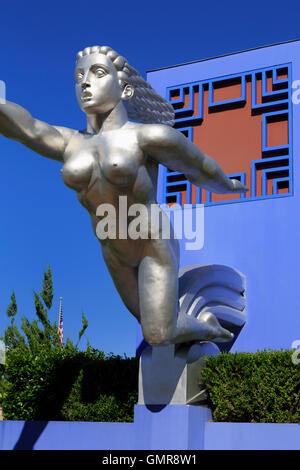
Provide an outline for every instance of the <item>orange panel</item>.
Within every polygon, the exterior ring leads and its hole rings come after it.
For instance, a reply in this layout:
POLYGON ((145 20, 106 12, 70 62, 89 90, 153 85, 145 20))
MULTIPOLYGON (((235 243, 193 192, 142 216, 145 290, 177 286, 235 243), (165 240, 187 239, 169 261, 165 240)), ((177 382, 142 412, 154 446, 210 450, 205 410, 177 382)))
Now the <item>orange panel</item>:
POLYGON ((215 88, 214 91, 214 102, 216 103, 221 101, 230 100, 241 97, 241 83, 238 84, 228 85, 221 88, 215 88))
MULTIPOLYGON (((209 110, 208 103, 208 86, 203 90, 203 122, 193 125, 194 143, 206 154, 214 158, 220 165, 226 174, 246 173, 246 185, 251 188, 251 167, 252 161, 262 158, 261 146, 262 142, 262 114, 252 112, 252 90, 251 83, 249 79, 246 83, 246 103, 230 107, 209 110)), ((283 117, 281 122, 277 116, 276 120, 267 122, 267 147, 275 147, 288 144, 288 117, 283 117)), ((214 103, 235 99, 241 97, 241 83, 231 81, 215 85, 214 92, 214 103)), ((212 193, 212 202, 240 199, 240 194, 219 195, 212 193)), ((257 93, 254 101, 258 104, 262 104, 262 77, 255 76, 257 93)), ((258 197, 262 195, 262 170, 264 166, 256 170, 256 184, 258 197)), ((199 112, 199 93, 194 91, 194 109, 193 116, 197 116, 199 112)), ((279 183, 278 194, 288 193, 288 183, 279 183)), ((277 79, 283 79, 287 77, 286 69, 278 70, 277 79)), ((271 178, 267 183, 267 194, 273 194, 273 182, 271 178)), ((267 91, 272 92, 272 77, 267 77, 267 91)), ((196 204, 196 187, 192 185, 192 203, 196 204)), ((185 92, 184 103, 185 108, 189 106, 190 96, 185 92)), ((207 192, 202 189, 202 204, 207 202, 207 192)), ((182 191, 182 204, 186 203, 186 192, 182 191)), ((245 196, 250 197, 250 190, 245 196)))
MULTIPOLYGON (((262 104, 262 81, 261 79, 257 79, 256 82, 256 89, 257 87, 256 96, 256 103, 258 104, 262 104)), ((252 94, 250 90, 251 95, 252 97, 252 94)))
POLYGON ((268 92, 272 92, 273 90, 273 81, 271 77, 268 77, 267 80, 267 90, 268 92))
MULTIPOLYGON (((261 115, 252 116, 251 111, 251 83, 247 82, 247 102, 242 108, 232 109, 228 109, 221 112, 208 112, 208 90, 204 90, 204 119, 202 124, 194 127, 194 143, 200 147, 204 153, 213 157, 220 165, 226 174, 237 173, 246 171, 246 183, 250 188, 251 168, 251 162, 252 160, 261 158, 261 115)), ((222 195, 212 194, 212 201, 217 201, 237 199, 241 196, 232 194, 226 195, 222 195)), ((226 93, 228 87, 225 87, 224 94, 226 93)), ((222 99, 220 88, 219 98, 222 99)), ((250 191, 246 195, 250 195, 250 191)))
POLYGON ((288 122, 287 117, 285 120, 276 122, 268 122, 267 125, 267 143, 268 147, 272 147, 284 145, 288 145, 288 122))

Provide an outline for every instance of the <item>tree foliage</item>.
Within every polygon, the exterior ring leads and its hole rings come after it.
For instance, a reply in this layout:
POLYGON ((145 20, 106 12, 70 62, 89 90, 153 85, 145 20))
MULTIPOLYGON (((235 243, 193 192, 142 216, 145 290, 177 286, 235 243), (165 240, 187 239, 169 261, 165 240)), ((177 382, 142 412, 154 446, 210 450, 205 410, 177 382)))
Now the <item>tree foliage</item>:
MULTIPOLYGON (((8 351, 16 349, 38 353, 41 347, 48 349, 62 347, 58 331, 58 326, 56 321, 52 322, 49 317, 49 311, 51 308, 54 295, 53 292, 53 283, 51 269, 49 265, 45 270, 40 294, 33 292, 34 297, 35 313, 37 318, 31 321, 26 317, 22 315, 21 322, 21 332, 17 327, 15 321, 18 308, 14 291, 11 296, 11 301, 7 309, 6 313, 10 320, 10 324, 6 329, 4 333, 3 340, 8 351)), ((82 327, 78 334, 78 340, 75 347, 68 337, 67 341, 68 347, 73 347, 77 349, 80 341, 88 326, 88 321, 82 312, 82 327)))

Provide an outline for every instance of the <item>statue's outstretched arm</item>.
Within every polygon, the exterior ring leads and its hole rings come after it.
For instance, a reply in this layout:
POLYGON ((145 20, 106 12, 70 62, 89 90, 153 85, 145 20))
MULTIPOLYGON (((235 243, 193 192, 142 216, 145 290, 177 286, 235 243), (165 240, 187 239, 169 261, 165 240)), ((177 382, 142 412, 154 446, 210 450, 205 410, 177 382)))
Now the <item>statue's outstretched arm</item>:
POLYGON ((6 103, 0 103, 0 133, 9 138, 18 141, 43 156, 59 161, 63 161, 63 155, 66 147, 70 139, 77 131, 62 127, 52 126, 37 119, 34 119, 29 112, 20 106, 7 100, 6 103))
POLYGON ((180 132, 166 125, 152 124, 141 126, 138 135, 140 145, 144 152, 173 171, 178 171, 184 174, 189 181, 194 184, 216 193, 221 193, 243 192, 249 190, 240 181, 228 178, 216 161, 210 157, 203 154, 201 150, 189 140, 180 132))

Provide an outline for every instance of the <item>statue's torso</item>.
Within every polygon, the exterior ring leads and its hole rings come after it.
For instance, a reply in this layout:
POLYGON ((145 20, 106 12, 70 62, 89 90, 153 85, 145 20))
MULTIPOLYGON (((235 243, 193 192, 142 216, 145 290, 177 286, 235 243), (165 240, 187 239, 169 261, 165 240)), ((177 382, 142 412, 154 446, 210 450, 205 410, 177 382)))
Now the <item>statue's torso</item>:
POLYGON ((119 129, 104 133, 100 135, 77 134, 68 145, 65 156, 65 164, 62 170, 62 177, 66 185, 75 190, 81 203, 91 212, 95 213, 99 204, 106 203, 117 204, 119 195, 127 195, 128 199, 133 199, 129 202, 148 204, 155 201, 155 197, 157 173, 157 165, 144 155, 138 144, 135 129, 129 129, 123 130, 119 129))
MULTIPOLYGON (((143 204, 150 209, 151 204, 156 204, 157 163, 146 156, 139 147, 135 128, 124 130, 120 129, 107 132, 100 135, 76 134, 70 142, 65 153, 65 163, 61 171, 63 179, 66 185, 76 191, 77 196, 80 202, 90 213, 94 230, 99 220, 96 215, 97 209, 101 204, 111 204, 115 207, 117 223, 119 219, 119 196, 127 196, 127 207, 135 203, 143 204)), ((104 245, 111 247, 115 251, 121 251, 128 254, 133 253, 132 244, 134 244, 134 251, 137 256, 142 246, 141 240, 105 240, 104 245)))

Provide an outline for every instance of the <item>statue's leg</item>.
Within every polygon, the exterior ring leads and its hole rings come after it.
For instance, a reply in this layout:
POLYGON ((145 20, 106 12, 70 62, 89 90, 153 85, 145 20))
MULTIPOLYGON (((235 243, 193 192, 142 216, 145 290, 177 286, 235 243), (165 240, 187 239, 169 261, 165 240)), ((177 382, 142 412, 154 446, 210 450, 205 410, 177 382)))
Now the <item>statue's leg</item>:
POLYGON ((165 240, 151 240, 148 245, 146 253, 139 265, 138 276, 139 296, 140 302, 141 324, 144 337, 148 343, 153 345, 160 344, 169 344, 174 335, 177 320, 178 302, 178 260, 171 249, 165 245, 169 242, 165 240))
POLYGON ((138 291, 138 275, 137 268, 125 265, 119 261, 119 259, 113 254, 107 250, 102 249, 104 259, 110 274, 120 296, 128 309, 135 317, 140 322, 139 304, 138 291))
POLYGON ((215 316, 208 312, 202 315, 198 318, 186 315, 177 315, 178 311, 178 260, 173 245, 173 241, 167 240, 151 240, 147 246, 144 257, 139 266, 138 276, 139 294, 139 300, 142 330, 146 341, 153 345, 162 345, 201 340, 213 340, 219 338, 227 341, 232 339, 231 333, 221 327, 215 316))

